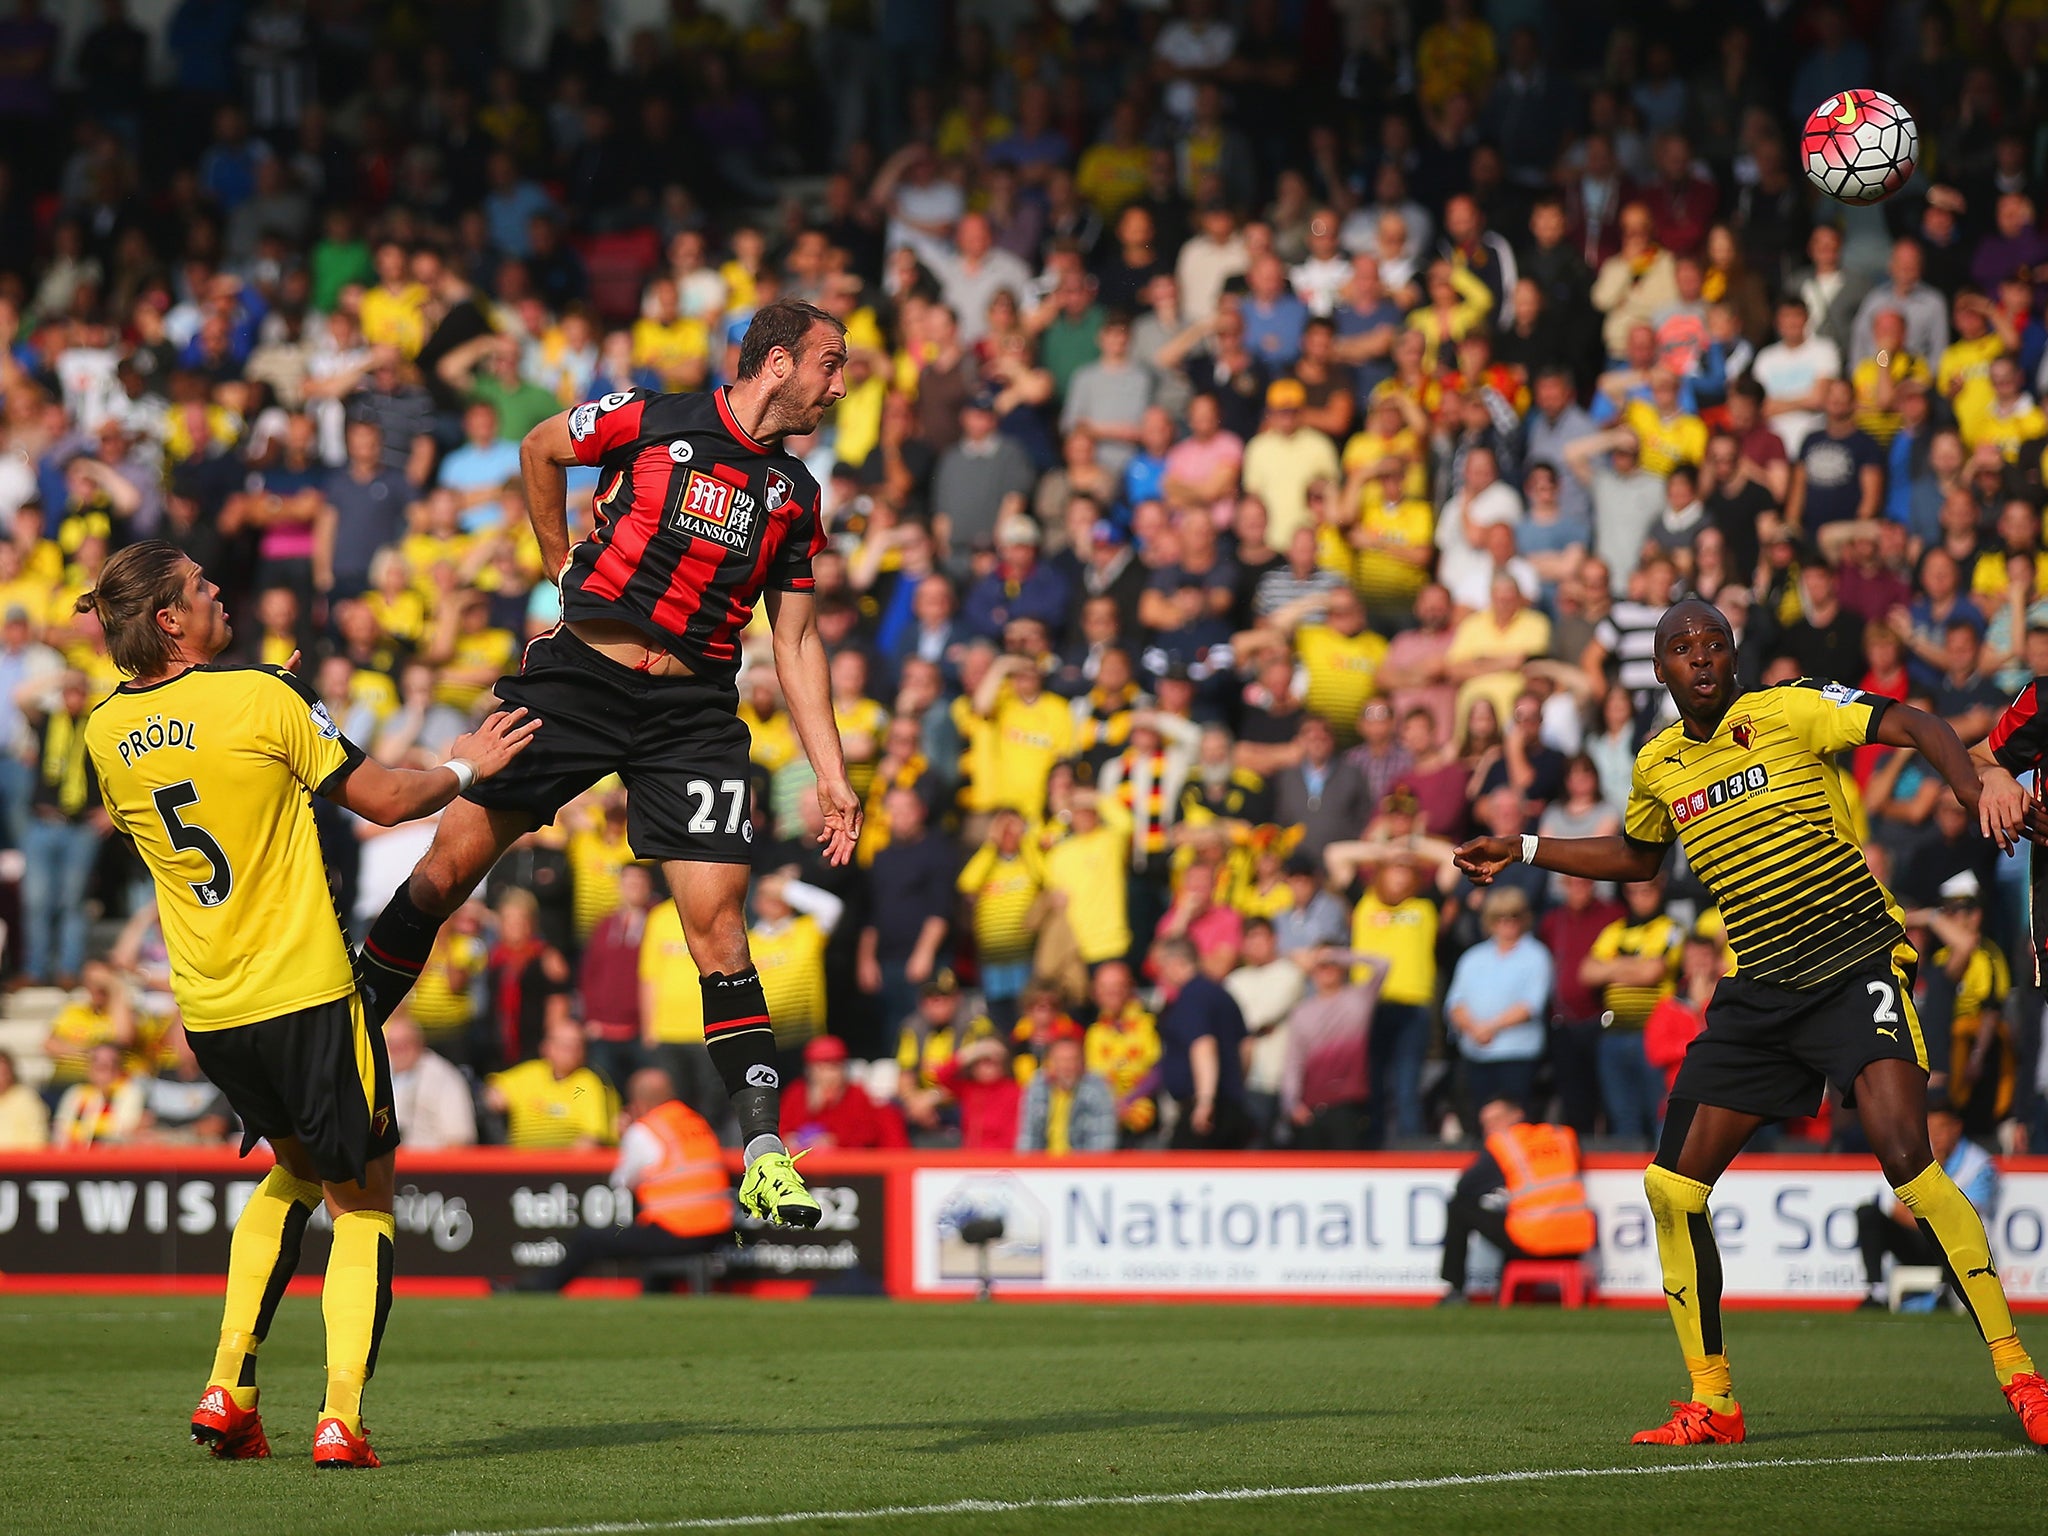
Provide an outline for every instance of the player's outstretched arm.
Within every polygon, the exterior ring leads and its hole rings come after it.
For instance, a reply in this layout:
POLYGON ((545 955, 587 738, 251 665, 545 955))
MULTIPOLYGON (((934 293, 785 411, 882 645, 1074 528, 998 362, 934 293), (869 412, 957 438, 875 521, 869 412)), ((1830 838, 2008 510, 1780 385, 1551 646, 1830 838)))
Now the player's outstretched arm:
MULTIPOLYGON (((1636 882, 1652 879, 1663 866, 1668 845, 1640 842, 1622 835, 1592 838, 1537 837, 1531 863, 1545 870, 1597 880, 1636 882)), ((1483 837, 1459 845, 1453 856, 1454 863, 1475 885, 1489 885, 1504 867, 1523 860, 1523 838, 1483 837)))
POLYGON ((1993 763, 1979 762, 1964 746, 1945 720, 1903 704, 1894 704, 1884 710, 1873 739, 1883 745, 1915 748, 1955 792, 1964 809, 1979 820, 1982 833, 1996 842, 2002 851, 2008 851, 2026 835, 2027 797, 2009 772, 1993 763))
POLYGON ((828 660, 815 624, 815 605, 811 594, 769 589, 764 595, 771 631, 775 668, 793 724, 816 777, 823 824, 820 838, 829 864, 843 867, 852 857, 862 829, 863 805, 848 781, 843 750, 831 703, 828 660))
POLYGON ((331 799, 376 825, 392 826, 440 811, 473 783, 494 776, 522 752, 542 723, 522 709, 493 713, 474 731, 454 740, 449 762, 427 770, 392 769, 366 758, 340 784, 328 791, 331 799))

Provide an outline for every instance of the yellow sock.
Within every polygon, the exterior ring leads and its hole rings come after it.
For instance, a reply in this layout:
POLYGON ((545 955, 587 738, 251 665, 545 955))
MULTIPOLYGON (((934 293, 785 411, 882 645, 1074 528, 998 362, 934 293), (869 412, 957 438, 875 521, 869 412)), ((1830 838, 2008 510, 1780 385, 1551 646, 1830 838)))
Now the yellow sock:
POLYGON ((1720 1412, 1729 1412, 1733 1404, 1731 1373, 1726 1353, 1707 1356, 1687 1356, 1685 1361, 1693 1388, 1693 1400, 1713 1407, 1720 1412))
POLYGON ((1693 1385, 1693 1399, 1724 1413, 1734 1409, 1731 1376, 1721 1334, 1720 1303, 1722 1277, 1720 1260, 1707 1210, 1710 1187, 1654 1164, 1645 1171, 1645 1189, 1655 1223, 1667 1305, 1693 1385))
POLYGON ((352 1434, 361 1434, 361 1401, 365 1383, 374 1374, 377 1352, 390 1307, 396 1225, 390 1213, 357 1211, 337 1216, 323 1294, 323 1310, 327 1335, 327 1391, 320 1418, 340 1417, 352 1434))
POLYGON ((255 1359, 288 1282, 297 1266, 306 1222, 323 1198, 320 1185, 297 1179, 280 1166, 273 1168, 258 1185, 237 1221, 232 1238, 222 1328, 208 1385, 224 1387, 240 1408, 248 1409, 256 1403, 255 1359))
POLYGON ((1992 1361, 2000 1386, 2009 1384, 2014 1375, 2032 1371, 2032 1361, 2019 1342, 2005 1293, 1997 1277, 1981 1217, 1939 1164, 1932 1163, 1909 1183, 1895 1188, 1895 1194, 1935 1236, 1960 1284, 1965 1303, 1991 1349, 1992 1361))

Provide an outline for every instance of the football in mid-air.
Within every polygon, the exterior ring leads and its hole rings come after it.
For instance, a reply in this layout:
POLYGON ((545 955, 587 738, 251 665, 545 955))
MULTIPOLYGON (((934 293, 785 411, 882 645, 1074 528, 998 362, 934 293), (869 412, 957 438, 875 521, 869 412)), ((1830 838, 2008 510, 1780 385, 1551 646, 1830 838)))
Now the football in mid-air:
POLYGON ((1825 194, 1845 203, 1862 205, 1878 202, 1903 186, 1913 173, 1918 151, 1918 129, 1910 112, 1893 97, 1873 89, 1851 89, 1830 97, 1813 110, 1805 122, 1799 150, 1807 178, 1825 194))

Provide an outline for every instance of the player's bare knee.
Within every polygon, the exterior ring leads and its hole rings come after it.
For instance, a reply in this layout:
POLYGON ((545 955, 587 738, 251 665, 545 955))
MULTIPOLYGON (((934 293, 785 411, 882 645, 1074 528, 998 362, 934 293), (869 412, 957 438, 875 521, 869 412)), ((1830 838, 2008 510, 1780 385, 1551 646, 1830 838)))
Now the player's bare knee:
POLYGON ((338 1215, 353 1211, 389 1213, 393 1210, 395 1181, 395 1155, 387 1153, 369 1162, 362 1183, 339 1181, 323 1181, 323 1187, 330 1215, 338 1215))
POLYGON ((416 908, 432 917, 445 919, 460 908, 478 882, 479 876, 464 880, 452 860, 437 856, 431 849, 412 873, 407 891, 416 908))
POLYGON ((1931 1149, 1923 1136, 1915 1142, 1904 1138, 1887 1144, 1873 1143, 1885 1179, 1895 1189, 1909 1183, 1925 1171, 1934 1160, 1931 1149))
POLYGON ((728 919, 723 916, 700 934, 689 935, 688 942, 694 958, 702 973, 732 974, 746 969, 752 963, 745 926, 736 916, 728 919))

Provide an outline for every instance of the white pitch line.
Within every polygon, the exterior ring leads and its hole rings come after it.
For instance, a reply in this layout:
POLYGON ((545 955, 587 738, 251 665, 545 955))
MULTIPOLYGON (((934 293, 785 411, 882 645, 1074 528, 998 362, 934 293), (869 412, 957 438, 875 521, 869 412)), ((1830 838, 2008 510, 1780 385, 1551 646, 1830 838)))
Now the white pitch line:
POLYGON ((2014 1458, 2038 1454, 2030 1450, 2015 1448, 1834 1457, 1702 1461, 1640 1466, 1538 1469, 1322 1485, 1006 1500, 967 1499, 936 1504, 646 1521, 606 1522, 500 1531, 454 1531, 446 1536, 641 1536, 645 1533, 762 1528, 835 1521, 1247 1502, 1493 1486, 1543 1481, 1777 1469, 1964 1462, 2014 1458))

